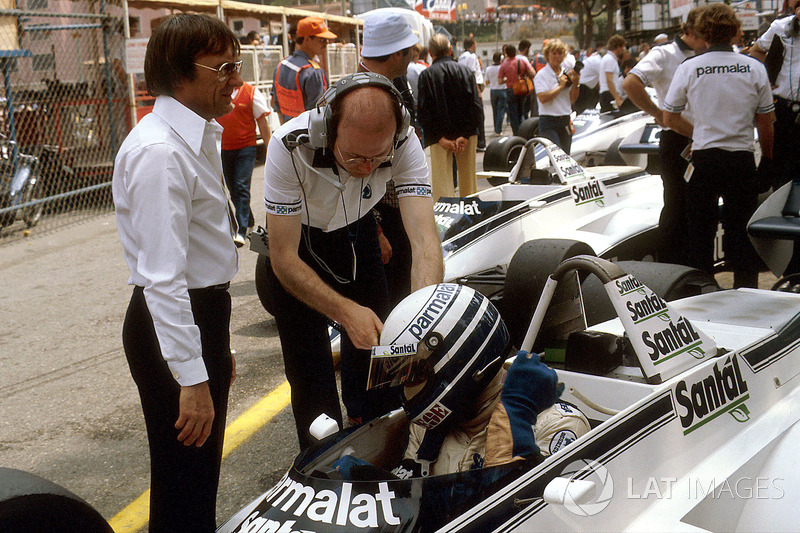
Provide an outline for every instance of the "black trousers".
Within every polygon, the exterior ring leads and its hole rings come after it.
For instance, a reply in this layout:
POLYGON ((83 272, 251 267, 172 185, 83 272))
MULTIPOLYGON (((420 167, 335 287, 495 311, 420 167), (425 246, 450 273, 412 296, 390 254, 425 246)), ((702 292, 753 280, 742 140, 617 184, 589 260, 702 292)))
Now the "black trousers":
POLYGON ((723 247, 726 263, 734 273, 734 284, 738 286, 752 286, 757 280, 757 274, 761 263, 746 234, 746 224, 758 205, 755 178, 755 165, 753 153, 746 151, 727 151, 722 149, 712 148, 693 152, 692 160, 694 171, 687 187, 686 207, 687 227, 686 251, 688 265, 712 273, 714 242, 719 215, 718 198, 723 197, 722 223, 724 232, 723 247))
POLYGON ((578 116, 579 115, 588 109, 592 109, 597 105, 599 98, 599 84, 592 88, 582 83, 579 88, 579 94, 577 100, 572 104, 572 108, 578 116))
MULTIPOLYGON (((327 327, 327 318, 298 300, 284 289, 267 261, 268 287, 275 301, 275 318, 283 353, 286 376, 291 386, 292 407, 301 450, 315 442, 307 430, 315 418, 324 412, 343 426, 327 327)), ((360 221, 342 229, 327 233, 303 225, 299 257, 338 293, 370 309, 383 321, 388 314, 388 290, 377 237, 377 229, 373 216, 369 213, 360 221), (353 250, 356 257, 356 280, 341 284, 313 258, 308 248, 309 243, 312 250, 337 277, 352 279, 353 250)), ((356 349, 345 332, 341 334, 341 365, 342 399, 349 417, 368 420, 400 406, 399 394, 393 390, 366 390, 369 366, 370 351, 356 349)))
POLYGON ((684 248, 687 236, 686 223, 686 196, 687 184, 684 177, 689 162, 681 154, 690 143, 691 139, 671 130, 663 129, 660 135, 659 150, 664 206, 660 215, 659 224, 659 261, 667 263, 686 264, 687 260, 684 253, 684 248))
POLYGON ((410 294, 411 286, 411 275, 412 259, 411 246, 401 216, 400 209, 381 202, 374 207, 380 213, 383 232, 392 247, 392 256, 389 262, 384 265, 387 280, 389 296, 389 310, 393 309, 401 300, 410 294))
POLYGON ((774 124, 774 148, 773 159, 778 170, 777 183, 774 184, 775 189, 792 180, 800 178, 800 126, 795 122, 800 113, 792 111, 791 107, 799 102, 790 102, 782 98, 777 98, 775 104, 776 120, 774 124))
POLYGON ((216 497, 219 479, 228 396, 232 369, 229 328, 231 309, 231 300, 227 290, 211 289, 189 290, 193 316, 201 334, 202 354, 209 377, 209 385, 215 412, 211 435, 202 447, 185 446, 177 440, 179 431, 174 427, 179 415, 180 385, 176 382, 163 358, 150 313, 141 287, 136 287, 133 292, 123 326, 123 343, 130 370, 139 391, 148 435, 151 469, 150 532, 213 532, 216 527, 216 497))
POLYGON ((600 113, 612 111, 616 109, 613 104, 614 100, 613 96, 609 91, 599 93, 600 113))

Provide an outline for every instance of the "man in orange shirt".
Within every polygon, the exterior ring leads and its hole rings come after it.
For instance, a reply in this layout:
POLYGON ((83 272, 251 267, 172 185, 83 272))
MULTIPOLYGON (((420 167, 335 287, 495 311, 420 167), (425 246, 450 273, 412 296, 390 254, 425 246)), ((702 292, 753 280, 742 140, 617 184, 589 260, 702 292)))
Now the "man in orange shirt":
POLYGON ((234 205, 238 231, 234 238, 235 244, 239 247, 244 246, 248 228, 254 226, 254 220, 250 206, 250 195, 251 179, 255 164, 257 147, 256 130, 257 125, 266 149, 269 142, 271 134, 267 119, 272 110, 263 93, 246 82, 233 93, 233 112, 216 119, 223 127, 221 151, 224 177, 234 205))

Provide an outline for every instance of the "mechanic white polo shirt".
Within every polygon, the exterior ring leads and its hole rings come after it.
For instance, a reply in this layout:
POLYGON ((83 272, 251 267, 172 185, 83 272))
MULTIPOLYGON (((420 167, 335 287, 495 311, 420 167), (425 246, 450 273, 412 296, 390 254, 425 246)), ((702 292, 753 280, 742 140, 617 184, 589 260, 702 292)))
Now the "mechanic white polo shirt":
POLYGON ((599 81, 600 67, 602 60, 602 56, 598 53, 594 53, 585 60, 584 61, 584 67, 581 71, 580 84, 588 86, 590 88, 594 88, 598 86, 599 81))
POLYGON ((332 148, 325 150, 311 148, 303 140, 307 133, 309 112, 307 111, 282 125, 272 136, 268 147, 265 168, 264 198, 267 213, 275 215, 301 215, 302 223, 327 232, 342 228, 357 221, 371 210, 386 192, 386 182, 393 178, 398 197, 411 196, 431 197, 431 188, 426 160, 419 139, 410 127, 406 141, 396 147, 393 160, 379 166, 366 178, 358 178, 351 176, 336 164, 332 148))
POLYGON ((620 85, 621 87, 621 71, 617 57, 613 52, 609 51, 602 58, 599 74, 600 93, 608 92, 609 90, 606 73, 612 73, 615 84, 618 94, 621 94, 620 85), (619 83, 616 82, 619 78, 619 83))
POLYGON ((733 52, 732 46, 724 45, 714 45, 706 52, 685 61, 678 67, 664 103, 664 110, 673 113, 682 113, 689 102, 693 103, 694 123, 692 150, 713 148, 719 148, 731 151, 754 151, 753 121, 756 114, 767 114, 775 109, 765 66, 755 58, 733 52))
MULTIPOLYGON (((645 86, 649 86, 655 89, 660 108, 662 108, 675 72, 682 62, 695 55, 694 51, 677 36, 674 41, 653 47, 649 53, 633 67, 630 73, 640 79, 645 86)), ((691 118, 684 111, 682 115, 691 122, 691 118)))
MULTIPOLYGON (((538 102, 540 116, 568 116, 571 112, 570 87, 565 87, 556 97, 546 103, 538 102)), ((539 71, 534 78, 534 85, 537 94, 552 90, 559 85, 559 77, 564 71, 562 68, 557 75, 549 63, 539 71)))
POLYGON ((779 35, 784 46, 784 63, 776 80, 776 87, 772 94, 788 100, 800 101, 800 35, 794 36, 791 30, 792 22, 795 16, 794 15, 773 21, 768 30, 758 39, 756 44, 765 51, 769 50, 774 35, 779 35))

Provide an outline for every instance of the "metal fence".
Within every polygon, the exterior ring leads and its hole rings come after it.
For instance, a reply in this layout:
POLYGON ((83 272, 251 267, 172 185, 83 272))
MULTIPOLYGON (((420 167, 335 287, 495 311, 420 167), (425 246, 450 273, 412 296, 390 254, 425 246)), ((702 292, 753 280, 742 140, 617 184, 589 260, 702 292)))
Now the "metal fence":
POLYGON ((127 99, 124 71, 118 70, 124 53, 120 19, 90 9, 95 3, 70 2, 70 13, 58 9, 47 0, 19 0, 13 10, 9 0, 0 0, 0 69, 3 75, 0 100, 0 242, 6 242, 27 234, 35 226, 37 231, 93 216, 100 211, 107 211, 112 205, 110 185, 114 156, 129 127, 125 112, 127 99))

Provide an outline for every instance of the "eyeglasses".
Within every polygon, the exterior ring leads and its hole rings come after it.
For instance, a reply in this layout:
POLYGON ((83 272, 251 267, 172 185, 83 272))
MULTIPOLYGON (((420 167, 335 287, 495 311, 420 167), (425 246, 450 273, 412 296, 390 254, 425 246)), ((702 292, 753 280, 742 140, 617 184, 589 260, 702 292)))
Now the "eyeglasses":
POLYGON ((392 146, 388 154, 381 156, 366 158, 368 157, 359 157, 345 158, 337 143, 336 148, 339 152, 339 155, 345 164, 355 166, 359 166, 368 163, 375 165, 379 165, 388 161, 392 161, 394 154, 394 143, 392 146))
POLYGON ((219 82, 226 82, 233 74, 241 72, 243 60, 233 62, 226 62, 216 68, 200 64, 195 62, 194 65, 209 70, 214 71, 217 75, 219 82))

